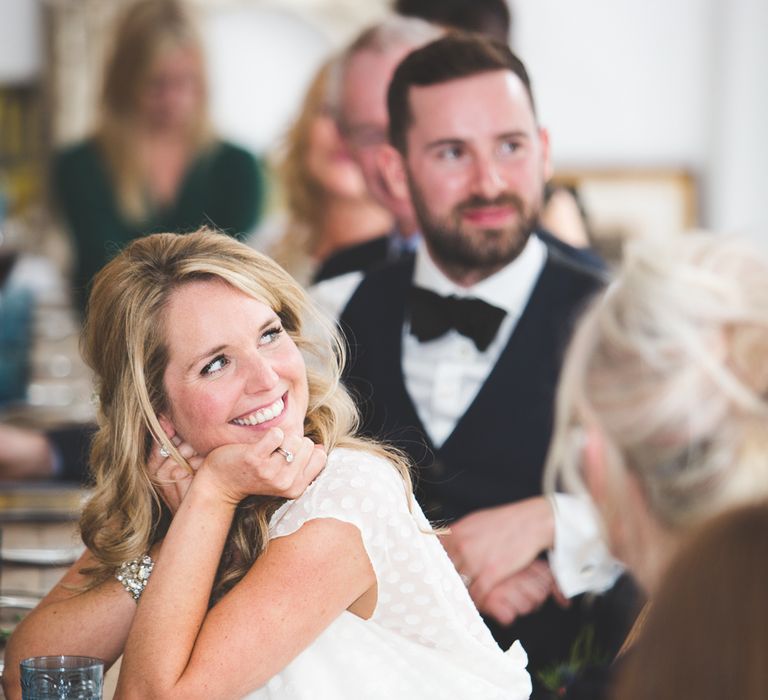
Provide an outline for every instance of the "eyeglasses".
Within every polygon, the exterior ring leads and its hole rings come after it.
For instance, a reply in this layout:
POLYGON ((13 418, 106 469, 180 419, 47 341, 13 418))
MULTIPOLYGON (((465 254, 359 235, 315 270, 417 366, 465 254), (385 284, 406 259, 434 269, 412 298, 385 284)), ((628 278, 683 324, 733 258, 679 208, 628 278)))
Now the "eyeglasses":
POLYGON ((340 128, 342 135, 353 148, 361 149, 368 148, 385 144, 389 142, 386 129, 382 127, 370 124, 349 125, 341 123, 340 128))

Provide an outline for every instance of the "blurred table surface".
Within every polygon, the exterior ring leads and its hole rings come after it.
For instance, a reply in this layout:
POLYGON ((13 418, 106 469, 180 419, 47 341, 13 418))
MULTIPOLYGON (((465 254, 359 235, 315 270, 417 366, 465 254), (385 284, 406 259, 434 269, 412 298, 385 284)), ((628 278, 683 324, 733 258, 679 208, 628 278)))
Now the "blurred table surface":
MULTIPOLYGON (((78 531, 78 518, 87 491, 78 486, 51 482, 30 483, 0 482, 0 626, 4 637, 40 598, 48 592, 83 550, 78 531)), ((106 677, 104 699, 112 698, 118 670, 114 667, 106 677)), ((0 646, 0 662, 4 647, 4 641, 0 646)))
MULTIPOLYGON (((0 630, 8 633, 30 608, 52 588, 83 550, 78 529, 78 521, 81 508, 88 495, 88 491, 76 485, 57 482, 0 482, 0 630)), ((113 697, 119 669, 119 661, 105 676, 104 700, 109 700, 113 697)), ((0 665, 4 648, 4 641, 0 646, 0 665)))
POLYGON ((0 409, 0 420, 13 420, 25 425, 47 427, 63 423, 91 421, 93 417, 91 373, 81 358, 79 350, 80 320, 78 312, 73 308, 67 286, 57 266, 43 256, 24 254, 17 258, 9 278, 0 291, 31 294, 33 299, 30 338, 26 359, 27 381, 24 399, 14 404, 4 404, 0 409))
POLYGON ((82 551, 77 525, 80 509, 87 492, 80 487, 55 483, 0 482, 0 622, 4 630, 11 628, 40 598, 48 592, 82 551))

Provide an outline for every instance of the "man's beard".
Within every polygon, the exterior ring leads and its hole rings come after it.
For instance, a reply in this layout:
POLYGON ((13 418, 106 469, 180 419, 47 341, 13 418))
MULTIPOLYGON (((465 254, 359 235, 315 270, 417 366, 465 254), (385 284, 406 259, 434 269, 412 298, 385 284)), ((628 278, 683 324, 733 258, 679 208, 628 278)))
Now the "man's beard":
POLYGON ((538 221, 538 206, 527 207, 524 201, 514 193, 507 192, 491 200, 476 196, 471 197, 457 205, 447 217, 438 220, 432 216, 416 183, 409 177, 412 201, 423 235, 436 262, 461 277, 468 273, 481 278, 489 276, 517 258, 524 248, 538 221), (483 229, 474 227, 470 230, 463 222, 462 214, 467 210, 499 206, 512 206, 518 213, 518 222, 501 227, 483 229))

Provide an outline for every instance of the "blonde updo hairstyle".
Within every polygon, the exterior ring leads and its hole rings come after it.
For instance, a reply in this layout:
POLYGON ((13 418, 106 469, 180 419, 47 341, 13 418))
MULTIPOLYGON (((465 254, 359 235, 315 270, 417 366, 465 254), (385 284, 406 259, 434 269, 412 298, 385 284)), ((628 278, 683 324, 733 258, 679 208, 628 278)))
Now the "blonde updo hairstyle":
MULTIPOLYGON (((83 357, 96 374, 98 394, 98 430, 92 442, 91 463, 95 487, 80 521, 83 541, 100 563, 88 571, 91 587, 108 577, 121 562, 140 556, 163 537, 171 517, 146 469, 154 441, 163 444, 179 463, 189 466, 164 434, 157 417, 168 409, 163 379, 169 355, 165 337, 165 310, 175 289, 194 280, 220 279, 272 308, 303 355, 307 366, 309 403, 304 425, 306 435, 329 451, 337 446, 353 446, 376 452, 394 461, 409 485, 407 471, 401 459, 377 445, 354 437, 358 418, 354 404, 339 380, 345 349, 332 323, 316 311, 299 285, 271 259, 225 235, 204 229, 185 235, 166 233, 155 234, 133 241, 95 277, 81 343, 83 357)), ((239 504, 220 565, 211 600, 216 600, 240 580, 267 544, 268 519, 285 500, 271 497, 250 496, 239 504)))
POLYGON ((628 473, 638 480, 653 518, 670 531, 683 530, 733 505, 768 496, 768 259, 743 240, 699 232, 663 239, 641 239, 627 247, 619 276, 592 305, 579 324, 566 357, 557 400, 555 432, 546 470, 547 488, 559 485, 575 491, 585 491, 574 437, 583 425, 596 427, 603 437, 608 477, 607 496, 612 514, 600 505, 605 520, 621 512, 628 473))

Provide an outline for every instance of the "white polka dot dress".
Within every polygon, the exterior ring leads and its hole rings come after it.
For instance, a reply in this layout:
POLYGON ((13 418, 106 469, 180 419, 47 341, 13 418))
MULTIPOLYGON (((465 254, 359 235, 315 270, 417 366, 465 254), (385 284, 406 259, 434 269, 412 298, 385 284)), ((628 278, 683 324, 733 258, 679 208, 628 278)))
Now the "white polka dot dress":
POLYGON ((410 511, 402 479, 390 463, 373 455, 356 450, 336 449, 330 455, 325 469, 300 498, 286 503, 274 514, 269 526, 272 538, 289 535, 313 518, 334 518, 357 526, 377 578, 378 601, 371 619, 365 620, 345 611, 308 647, 266 685, 248 695, 249 700, 412 700, 521 700, 530 696, 531 684, 526 668, 527 656, 518 642, 505 653, 499 648, 482 621, 456 571, 414 499, 410 511))

